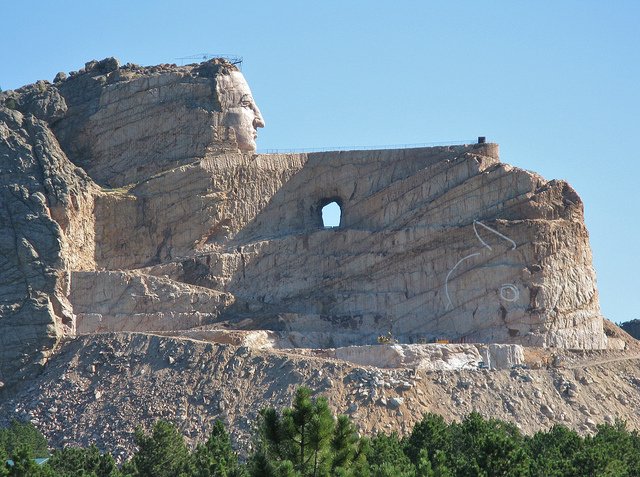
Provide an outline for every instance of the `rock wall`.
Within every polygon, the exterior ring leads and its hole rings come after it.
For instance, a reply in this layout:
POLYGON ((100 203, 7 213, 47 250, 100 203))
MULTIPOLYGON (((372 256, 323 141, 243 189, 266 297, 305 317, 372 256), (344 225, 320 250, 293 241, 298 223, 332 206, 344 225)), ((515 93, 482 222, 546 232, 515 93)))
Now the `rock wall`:
POLYGON ((226 123, 221 98, 237 111, 243 110, 233 94, 227 94, 217 76, 233 66, 220 59, 196 65, 120 66, 116 59, 89 62, 82 71, 0 94, 1 217, 0 340, 0 380, 10 380, 27 364, 44 360, 60 337, 74 334, 78 313, 81 331, 172 331, 214 323, 232 328, 282 331, 299 345, 328 347, 371 344, 388 333, 403 343, 420 343, 438 338, 456 342, 505 343, 587 349, 606 347, 581 199, 569 185, 500 163, 497 144, 485 144, 394 150, 261 155, 239 152, 235 130, 226 123), (322 224, 321 207, 335 200, 343 211, 340 227, 326 230, 322 224))
POLYGON ((407 368, 430 372, 436 371, 469 370, 485 369, 500 370, 511 369, 515 366, 524 364, 525 359, 523 349, 521 345, 491 344, 393 344, 391 345, 377 345, 346 347, 327 351, 329 356, 363 366, 373 366, 379 368, 407 368))
MULTIPOLYGON (((84 69, 69 75, 58 74, 53 84, 42 80, 14 91, 0 92, 0 251, 0 382, 12 382, 32 372, 33 365, 43 363, 61 337, 75 335, 76 321, 69 298, 71 271, 96 270, 102 256, 99 246, 102 234, 109 235, 118 231, 101 229, 94 216, 102 197, 110 198, 122 191, 112 188, 139 181, 182 163, 188 163, 213 151, 237 150, 233 131, 221 125, 223 113, 217 100, 216 77, 221 68, 235 68, 222 60, 213 60, 202 64, 179 67, 164 65, 146 68, 128 64, 122 68, 114 58, 86 63, 84 69)), ((200 322, 192 317, 190 324, 200 322)))
POLYGON ((237 149, 228 135, 228 130, 222 126, 222 112, 216 89, 216 76, 222 63, 215 60, 198 65, 179 67, 172 64, 146 68, 128 64, 121 68, 114 58, 98 62, 89 62, 83 71, 66 80, 57 82, 56 87, 68 106, 67 113, 52 125, 57 137, 72 161, 85 169, 96 182, 103 186, 118 187, 138 182, 160 171, 190 162, 213 150, 237 149))
POLYGON ((168 279, 128 272, 73 272, 72 277, 71 299, 76 315, 77 331, 80 335, 108 331, 133 331, 140 330, 151 331, 184 330, 215 322, 221 312, 233 302, 233 296, 206 288, 191 286, 168 279))
POLYGON ((126 195, 104 197, 97 203, 97 228, 117 231, 98 244, 101 265, 107 268, 142 267, 141 272, 231 293, 237 301, 221 318, 245 322, 245 326, 302 332, 333 332, 339 345, 372 343, 378 335, 390 332, 401 341, 418 342, 441 337, 451 341, 512 343, 573 348, 601 348, 606 346, 581 201, 573 189, 563 181, 547 181, 535 174, 500 163, 496 144, 389 151, 361 151, 291 155, 250 156, 235 154, 214 156, 160 174, 129 190, 126 195), (341 227, 324 230, 321 219, 321 206, 336 199, 342 207, 341 227))
POLYGON ((30 374, 34 365, 40 365, 52 351, 60 337, 75 334, 75 319, 68 299, 69 289, 69 269, 94 269, 93 184, 85 174, 69 162, 45 121, 56 115, 65 104, 43 94, 35 99, 28 88, 23 94, 24 102, 21 106, 27 114, 5 107, 0 107, 0 355, 0 382, 10 382, 30 374), (45 104, 48 108, 38 108, 37 100, 45 104))

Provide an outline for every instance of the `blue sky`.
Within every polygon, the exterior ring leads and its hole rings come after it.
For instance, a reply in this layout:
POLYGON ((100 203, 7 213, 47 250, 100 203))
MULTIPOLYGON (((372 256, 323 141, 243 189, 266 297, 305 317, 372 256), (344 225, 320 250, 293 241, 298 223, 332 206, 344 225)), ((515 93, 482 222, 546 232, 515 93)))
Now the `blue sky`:
POLYGON ((201 1, 39 1, 5 2, 1 7, 3 47, 0 51, 0 87, 9 89, 83 67, 85 61, 111 56, 137 64, 180 63, 179 58, 204 52, 234 54, 244 57, 243 70, 267 123, 258 140, 259 149, 315 148, 337 146, 412 144, 472 139, 482 135, 501 145, 501 158, 505 162, 571 183, 584 200, 603 312, 609 319, 618 322, 640 317, 640 225, 638 221, 640 202, 636 186, 640 173, 640 156, 636 142, 640 137, 640 2, 634 1, 400 1, 257 2, 201 1))

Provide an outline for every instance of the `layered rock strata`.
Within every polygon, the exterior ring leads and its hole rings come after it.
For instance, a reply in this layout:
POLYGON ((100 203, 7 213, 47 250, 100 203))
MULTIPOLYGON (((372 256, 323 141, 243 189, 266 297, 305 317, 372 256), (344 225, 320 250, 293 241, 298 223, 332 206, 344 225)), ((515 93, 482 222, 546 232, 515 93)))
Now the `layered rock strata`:
POLYGON ((222 59, 195 65, 121 66, 113 59, 88 63, 82 71, 0 94, 1 215, 0 310, 0 380, 15 380, 20 368, 44 359, 60 337, 80 332, 184 330, 205 325, 241 329, 262 329, 288 334, 290 342, 310 348, 373 344, 380 335, 411 344, 432 341, 503 343, 587 349, 606 347, 581 199, 565 181, 546 181, 539 175, 500 163, 497 144, 392 150, 260 155, 239 152, 236 131, 227 123, 225 108, 240 110, 226 75, 237 70, 222 59), (324 229, 320 209, 334 200, 341 208, 340 227, 324 229))
MULTIPOLYGON (((76 323, 73 307, 69 302, 71 271, 96 270, 97 246, 102 236, 119 232, 102 230, 95 220, 95 203, 103 195, 115 195, 119 192, 110 188, 144 179, 163 169, 190 162, 214 151, 237 150, 233 131, 221 125, 224 115, 217 99, 220 93, 216 79, 221 70, 235 70, 222 59, 183 67, 164 65, 146 68, 128 64, 122 68, 114 58, 87 63, 84 69, 69 76, 58 74, 53 84, 43 81, 15 90, 0 93, 0 323, 0 383, 13 382, 31 372, 34 365, 42 364, 61 337, 74 335, 76 323)), ((186 321, 193 325, 203 322, 190 316, 186 321)), ((205 292, 218 300, 220 293, 205 292)), ((202 296, 197 290, 190 295, 202 296)))
POLYGON ((86 175, 67 160, 55 137, 47 126, 46 120, 56 116, 61 110, 49 111, 30 102, 24 107, 34 109, 34 114, 25 114, 6 108, 0 108, 0 382, 27 376, 33 365, 40 365, 54 348, 60 337, 75 334, 75 319, 69 299, 69 270, 94 269, 94 241, 93 199, 97 189, 86 175))
POLYGON ((312 343, 319 347, 374 342, 377 336, 389 333, 401 341, 416 342, 442 338, 452 341, 513 343, 574 348, 599 348, 606 347, 581 200, 566 182, 544 180, 539 175, 499 163, 495 144, 392 151, 365 151, 250 157, 231 153, 212 157, 165 172, 118 195, 105 195, 96 202, 96 222, 99 229, 132 232, 107 235, 95 248, 99 266, 111 269, 135 268, 144 273, 230 293, 235 297, 234 305, 221 314, 222 319, 242 323, 236 326, 325 334, 328 341, 312 343), (330 230, 322 227, 321 206, 334 199, 342 207, 341 226, 330 230))

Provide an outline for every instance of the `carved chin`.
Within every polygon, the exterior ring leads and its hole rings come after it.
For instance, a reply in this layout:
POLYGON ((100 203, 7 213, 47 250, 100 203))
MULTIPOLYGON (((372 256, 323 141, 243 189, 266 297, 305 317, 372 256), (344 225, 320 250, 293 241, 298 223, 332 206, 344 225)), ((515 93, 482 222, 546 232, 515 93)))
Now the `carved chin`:
POLYGON ((256 148, 256 144, 255 140, 251 139, 252 140, 246 140, 244 141, 238 140, 238 149, 244 152, 255 152, 256 148))
MULTIPOLYGON (((242 124, 237 124, 241 121, 228 121, 227 126, 235 139, 238 149, 243 152, 252 152, 256 150, 256 140, 255 142, 256 133, 255 129, 242 124)), ((232 115, 229 119, 235 119, 232 115)))

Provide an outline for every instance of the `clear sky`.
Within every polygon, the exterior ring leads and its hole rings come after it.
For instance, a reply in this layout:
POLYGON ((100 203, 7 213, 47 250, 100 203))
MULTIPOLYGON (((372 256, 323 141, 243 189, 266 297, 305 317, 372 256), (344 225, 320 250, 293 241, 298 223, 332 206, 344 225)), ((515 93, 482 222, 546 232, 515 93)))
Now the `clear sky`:
POLYGON ((243 70, 267 123, 257 140, 259 149, 310 148, 428 143, 472 139, 482 135, 500 144, 502 161, 570 182, 584 201, 604 315, 617 322, 640 317, 640 199, 636 185, 640 176, 640 155, 636 141, 640 138, 640 4, 637 0, 521 1, 320 1, 150 1, 28 0, 1 2, 0 13, 3 44, 0 50, 0 86, 5 90, 81 68, 86 61, 110 56, 138 64, 181 63, 180 58, 202 53, 233 54, 244 57, 243 70))

